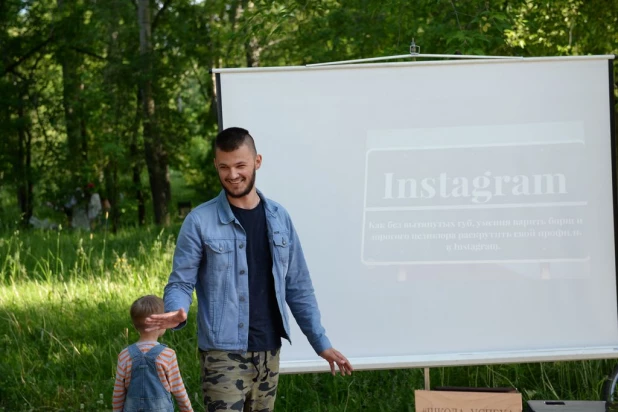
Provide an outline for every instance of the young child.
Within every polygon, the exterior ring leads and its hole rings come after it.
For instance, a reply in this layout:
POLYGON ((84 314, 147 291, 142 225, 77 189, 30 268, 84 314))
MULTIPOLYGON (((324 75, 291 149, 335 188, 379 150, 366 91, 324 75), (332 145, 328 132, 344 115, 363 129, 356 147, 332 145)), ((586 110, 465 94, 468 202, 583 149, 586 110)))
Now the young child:
POLYGON ((143 320, 152 314, 164 313, 164 304, 162 299, 156 296, 148 295, 137 299, 132 305, 130 311, 133 324, 139 333, 140 337, 136 343, 126 348, 119 354, 113 398, 113 412, 148 410, 166 411, 173 412, 174 408, 171 393, 175 397, 179 410, 184 412, 193 411, 190 401, 187 395, 177 362, 175 351, 156 341, 165 333, 165 329, 148 332, 145 331, 146 326, 143 320))

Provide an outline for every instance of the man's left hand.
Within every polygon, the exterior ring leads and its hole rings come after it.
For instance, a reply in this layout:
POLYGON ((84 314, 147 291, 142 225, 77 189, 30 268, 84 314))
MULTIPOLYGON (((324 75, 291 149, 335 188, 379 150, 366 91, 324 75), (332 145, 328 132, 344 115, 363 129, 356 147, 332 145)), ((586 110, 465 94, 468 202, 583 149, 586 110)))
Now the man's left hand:
POLYGON ((335 363, 339 368, 340 372, 342 376, 346 375, 351 375, 353 370, 352 366, 345 356, 340 353, 340 352, 333 348, 329 348, 318 354, 327 361, 330 365, 331 372, 334 377, 336 373, 335 363))

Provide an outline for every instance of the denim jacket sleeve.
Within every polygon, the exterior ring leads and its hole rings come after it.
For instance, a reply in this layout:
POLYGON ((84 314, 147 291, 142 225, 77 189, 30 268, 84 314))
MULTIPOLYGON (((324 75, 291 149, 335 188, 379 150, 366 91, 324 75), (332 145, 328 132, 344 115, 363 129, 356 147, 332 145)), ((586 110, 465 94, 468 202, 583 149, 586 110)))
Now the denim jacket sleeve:
POLYGON ((287 216, 287 221, 290 232, 290 259, 286 278, 286 301, 297 323, 313 348, 317 354, 319 354, 332 346, 326 335, 325 330, 321 323, 321 317, 309 272, 298 236, 289 216, 287 216))
MULTIPOLYGON (((198 277, 198 271, 202 258, 202 244, 199 223, 192 212, 186 218, 179 233, 173 259, 173 267, 167 284, 164 291, 164 303, 166 312, 174 311, 183 308, 188 315, 189 309, 192 302, 192 297, 198 277)), ((186 325, 186 321, 176 327, 175 330, 180 329, 186 325)))

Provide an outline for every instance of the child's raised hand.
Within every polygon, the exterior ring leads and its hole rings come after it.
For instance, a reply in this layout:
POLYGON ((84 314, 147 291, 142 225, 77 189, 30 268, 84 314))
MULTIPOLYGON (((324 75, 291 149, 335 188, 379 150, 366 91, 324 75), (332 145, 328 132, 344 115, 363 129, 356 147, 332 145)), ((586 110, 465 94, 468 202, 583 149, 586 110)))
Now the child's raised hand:
POLYGON ((161 314, 153 314, 146 318, 145 322, 148 327, 144 329, 147 332, 163 329, 168 329, 176 327, 187 319, 187 315, 183 308, 178 310, 161 314))

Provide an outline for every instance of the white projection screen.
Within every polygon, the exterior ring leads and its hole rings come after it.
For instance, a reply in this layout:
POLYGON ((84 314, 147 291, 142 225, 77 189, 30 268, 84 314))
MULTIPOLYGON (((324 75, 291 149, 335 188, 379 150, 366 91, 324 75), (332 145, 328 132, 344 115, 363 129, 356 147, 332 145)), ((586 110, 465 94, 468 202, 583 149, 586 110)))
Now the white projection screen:
MULTIPOLYGON (((220 128, 236 126, 249 129, 264 160, 257 177, 257 188, 287 208, 298 231, 308 263, 327 334, 335 347, 345 354, 357 369, 380 369, 604 358, 618 357, 618 311, 616 282, 614 148, 612 133, 613 56, 581 57, 443 61, 286 68, 215 69, 219 99, 220 128)), ((282 372, 326 371, 329 365, 313 351, 295 322, 292 327, 292 346, 285 342, 282 351, 282 372)))

